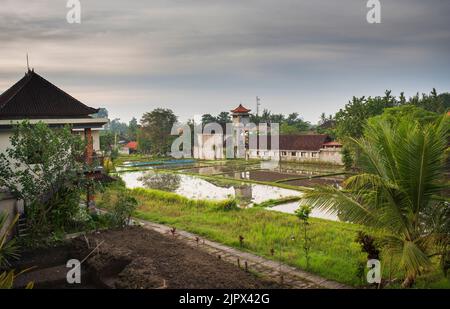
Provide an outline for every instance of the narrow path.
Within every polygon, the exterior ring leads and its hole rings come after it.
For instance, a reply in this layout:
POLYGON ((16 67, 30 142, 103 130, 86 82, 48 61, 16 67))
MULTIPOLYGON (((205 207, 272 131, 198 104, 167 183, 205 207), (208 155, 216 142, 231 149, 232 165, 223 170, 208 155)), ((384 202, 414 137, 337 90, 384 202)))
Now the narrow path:
MULTIPOLYGON (((242 268, 267 278, 284 284, 290 287, 299 289, 312 288, 343 289, 347 289, 352 287, 336 282, 282 263, 271 260, 246 252, 241 251, 216 242, 211 241, 191 233, 176 229, 174 236, 191 246, 196 247, 227 262, 232 263, 242 268)), ((134 220, 139 223, 145 228, 150 229, 165 235, 173 235, 172 228, 165 225, 159 224, 144 220, 135 218, 134 220)))

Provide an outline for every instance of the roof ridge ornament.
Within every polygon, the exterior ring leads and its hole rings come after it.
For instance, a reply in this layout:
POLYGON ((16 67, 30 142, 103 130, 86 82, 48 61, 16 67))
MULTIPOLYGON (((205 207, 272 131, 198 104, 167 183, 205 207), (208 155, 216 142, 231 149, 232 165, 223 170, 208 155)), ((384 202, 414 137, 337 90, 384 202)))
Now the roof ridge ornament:
POLYGON ((26 75, 30 74, 28 73, 34 72, 34 68, 31 68, 30 70, 29 59, 29 55, 27 51, 26 56, 27 70, 26 75))

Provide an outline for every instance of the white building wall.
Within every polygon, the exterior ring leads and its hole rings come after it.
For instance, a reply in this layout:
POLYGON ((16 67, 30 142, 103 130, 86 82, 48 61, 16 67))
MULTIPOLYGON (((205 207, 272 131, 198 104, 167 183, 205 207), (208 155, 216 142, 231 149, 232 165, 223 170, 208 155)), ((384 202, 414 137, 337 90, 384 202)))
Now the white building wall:
POLYGON ((333 149, 322 149, 320 153, 320 160, 322 161, 340 165, 343 165, 342 159, 341 148, 335 148, 333 149))
MULTIPOLYGON (((4 130, 6 131, 0 131, 0 153, 5 153, 6 149, 11 147, 10 140, 11 135, 12 137, 12 131, 8 130, 4 130)), ((92 133, 93 143, 93 147, 96 152, 100 151, 100 130, 93 130, 92 133)), ((75 131, 78 135, 79 133, 82 138, 84 138, 84 136, 83 132, 79 131, 75 131)))
POLYGON ((330 163, 342 165, 342 160, 341 156, 340 147, 335 149, 322 149, 319 151, 295 150, 281 150, 277 151, 273 150, 259 150, 253 149, 249 150, 249 159, 268 159, 272 156, 279 155, 281 161, 309 162, 315 162, 313 161, 330 163))
POLYGON ((12 132, 10 131, 0 131, 0 153, 4 153, 6 150, 6 149, 10 147, 10 141, 9 139, 12 134, 12 132))

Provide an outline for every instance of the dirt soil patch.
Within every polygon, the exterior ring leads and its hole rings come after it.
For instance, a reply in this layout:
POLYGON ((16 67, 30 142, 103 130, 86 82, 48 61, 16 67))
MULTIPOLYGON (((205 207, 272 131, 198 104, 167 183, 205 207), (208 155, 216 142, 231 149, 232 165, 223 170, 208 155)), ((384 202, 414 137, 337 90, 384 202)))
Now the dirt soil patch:
POLYGON ((36 288, 42 287, 63 288, 70 287, 64 282, 65 274, 53 283, 49 282, 38 283, 44 279, 35 277, 44 275, 46 269, 49 273, 58 265, 65 265, 68 257, 81 259, 91 253, 90 257, 82 264, 82 271, 83 285, 78 287, 147 289, 152 288, 220 288, 228 289, 239 288, 245 289, 254 288, 278 288, 279 284, 264 280, 235 266, 217 258, 205 252, 190 246, 170 235, 165 235, 139 227, 130 227, 124 229, 107 231, 91 234, 74 239, 62 247, 46 249, 46 252, 39 250, 26 253, 26 258, 15 266, 37 266, 36 270, 29 273, 21 279, 19 286, 29 281, 36 281, 36 288), (46 257, 51 256, 53 251, 59 259, 43 259, 42 253, 46 257))

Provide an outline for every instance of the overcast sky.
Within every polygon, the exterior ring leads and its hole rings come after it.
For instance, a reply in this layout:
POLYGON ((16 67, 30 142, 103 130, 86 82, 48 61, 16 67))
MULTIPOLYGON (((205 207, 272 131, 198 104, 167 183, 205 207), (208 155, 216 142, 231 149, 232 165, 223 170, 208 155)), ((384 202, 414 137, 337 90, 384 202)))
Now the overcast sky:
POLYGON ((450 91, 450 0, 382 0, 381 24, 368 24, 366 20, 366 0, 153 0, 146 1, 118 0, 81 0, 81 24, 68 24, 66 20, 66 0, 0 0, 0 93, 5 90, 22 77, 26 69, 25 55, 28 50, 31 65, 37 72, 81 101, 93 107, 107 107, 111 117, 127 121, 133 116, 140 118, 144 112, 160 107, 171 108, 182 120, 204 113, 216 114, 232 109, 240 103, 255 110, 255 96, 261 97, 262 108, 267 108, 277 113, 297 112, 306 120, 316 123, 322 112, 333 113, 345 105, 352 96, 379 95, 389 88, 397 95, 404 90, 408 96, 418 92, 428 92, 434 87, 440 92, 450 91))

